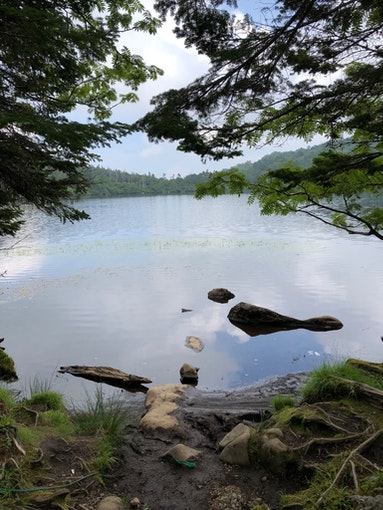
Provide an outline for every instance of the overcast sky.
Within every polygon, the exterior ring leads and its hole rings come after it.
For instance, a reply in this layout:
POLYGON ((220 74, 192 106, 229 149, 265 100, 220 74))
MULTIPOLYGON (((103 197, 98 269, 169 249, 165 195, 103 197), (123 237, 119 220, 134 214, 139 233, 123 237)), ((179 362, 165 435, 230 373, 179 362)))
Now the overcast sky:
MULTIPOLYGON (((178 88, 187 84, 197 77, 205 73, 208 68, 208 59, 200 55, 193 49, 184 48, 182 41, 177 39, 172 33, 173 25, 169 20, 159 30, 156 35, 130 32, 124 36, 123 42, 132 52, 141 55, 148 64, 153 64, 163 69, 164 75, 155 81, 148 82, 139 88, 138 93, 140 99, 138 103, 121 105, 115 108, 112 120, 131 123, 143 116, 150 108, 150 100, 154 95, 171 88, 178 88)), ((183 176, 192 173, 199 173, 206 170, 212 171, 231 167, 236 164, 248 161, 255 161, 267 154, 277 150, 293 150, 306 145, 301 141, 290 141, 279 147, 275 146, 266 147, 261 149, 245 149, 244 156, 233 159, 225 159, 218 162, 210 161, 203 163, 199 157, 193 154, 187 154, 176 150, 176 144, 162 142, 157 144, 149 142, 145 134, 139 133, 122 139, 122 143, 98 151, 102 159, 98 164, 103 167, 128 171, 141 174, 152 173, 159 177, 165 174, 170 177, 179 173, 183 176)), ((153 0, 144 0, 144 4, 153 12, 152 6, 153 0)), ((242 0, 242 5, 254 6, 253 0, 242 0)))

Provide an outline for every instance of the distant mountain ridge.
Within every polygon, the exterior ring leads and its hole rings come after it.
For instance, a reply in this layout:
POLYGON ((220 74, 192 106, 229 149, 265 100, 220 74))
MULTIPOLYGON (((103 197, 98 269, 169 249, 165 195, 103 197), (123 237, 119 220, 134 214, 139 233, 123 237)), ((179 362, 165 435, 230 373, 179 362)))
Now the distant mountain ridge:
MULTIPOLYGON (((89 167, 83 170, 84 174, 92 183, 85 198, 93 198, 131 196, 181 194, 194 194, 196 184, 207 182, 210 172, 206 171, 198 174, 193 173, 183 177, 179 174, 169 177, 156 177, 153 173, 141 174, 96 167, 89 167)), ((283 152, 275 151, 254 162, 248 161, 229 168, 237 168, 251 182, 255 182, 260 175, 269 170, 273 170, 288 164, 293 164, 305 168, 310 167, 313 159, 324 151, 329 150, 328 145, 324 143, 312 147, 283 152)), ((351 144, 344 142, 344 150, 348 150, 351 144)))
MULTIPOLYGON (((309 168, 312 164, 313 159, 317 157, 321 153, 329 150, 329 147, 327 143, 323 143, 309 148, 302 148, 292 151, 285 151, 283 152, 275 151, 270 154, 263 157, 259 160, 255 162, 248 162, 234 166, 239 172, 243 173, 250 182, 254 183, 260 175, 267 171, 277 169, 290 164, 304 168, 309 168)), ((337 150, 342 150, 346 152, 351 150, 351 145, 350 140, 345 140, 339 143, 337 150)))

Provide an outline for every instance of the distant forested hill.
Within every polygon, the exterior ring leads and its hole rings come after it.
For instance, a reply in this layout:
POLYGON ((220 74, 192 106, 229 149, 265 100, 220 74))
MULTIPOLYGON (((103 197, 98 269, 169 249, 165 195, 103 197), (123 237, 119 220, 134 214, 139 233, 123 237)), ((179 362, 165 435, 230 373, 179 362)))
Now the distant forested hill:
MULTIPOLYGON (((209 171, 182 177, 178 174, 168 178, 164 175, 163 177, 157 177, 153 174, 140 174, 108 169, 97 167, 89 167, 83 170, 84 175, 93 182, 85 198, 115 197, 119 196, 142 195, 175 194, 194 194, 196 184, 206 182, 209 176, 209 171)), ((284 152, 274 152, 255 162, 246 162, 235 166, 251 182, 255 182, 258 177, 267 170, 273 170, 290 163, 306 168, 310 166, 313 159, 328 148, 324 143, 310 148, 284 152)))
MULTIPOLYGON (((235 166, 250 182, 254 183, 260 175, 269 170, 274 170, 282 167, 288 164, 292 164, 304 168, 308 168, 311 166, 313 159, 319 155, 322 152, 329 150, 327 144, 320 144, 306 149, 302 148, 292 151, 278 152, 276 151, 255 162, 248 162, 241 164, 235 166)), ((344 140, 343 149, 346 152, 351 150, 351 144, 349 140, 344 140)), ((341 146, 336 149, 341 151, 341 146)))
POLYGON ((85 198, 93 198, 146 195, 175 194, 193 194, 195 191, 195 184, 208 181, 209 172, 205 172, 198 174, 191 174, 185 177, 178 175, 170 178, 162 177, 159 178, 150 173, 146 174, 129 173, 123 171, 107 169, 98 167, 89 167, 83 170, 84 174, 92 183, 85 198))

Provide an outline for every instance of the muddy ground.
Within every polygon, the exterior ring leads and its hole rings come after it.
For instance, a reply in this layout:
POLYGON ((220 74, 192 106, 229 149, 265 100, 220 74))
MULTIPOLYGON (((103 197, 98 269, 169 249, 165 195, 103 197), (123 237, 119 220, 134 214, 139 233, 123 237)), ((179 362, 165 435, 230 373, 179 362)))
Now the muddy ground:
MULTIPOLYGON (((140 502, 139 508, 149 510, 251 510, 256 504, 265 503, 270 510, 277 510, 280 493, 288 493, 301 489, 305 482, 295 473, 288 473, 283 479, 271 475, 259 467, 243 467, 224 464, 219 458, 218 442, 239 422, 255 424, 270 413, 270 402, 273 395, 285 394, 298 396, 300 387, 307 379, 307 374, 295 374, 270 380, 259 386, 231 392, 218 391, 204 392, 192 387, 188 388, 185 398, 179 401, 180 406, 176 412, 181 425, 171 432, 146 432, 138 424, 145 411, 143 394, 126 394, 126 399, 131 411, 132 419, 126 430, 126 443, 121 445, 118 462, 101 484, 97 477, 91 476, 70 488, 70 495, 67 499, 70 510, 96 510, 98 504, 106 495, 117 495, 123 498, 124 508, 129 509, 131 499, 138 498, 140 502), (203 452, 195 467, 187 467, 162 457, 170 447, 180 442, 203 452)), ((52 476, 58 484, 61 479, 76 479, 89 473, 88 461, 91 456, 91 444, 84 437, 71 445, 59 439, 50 438, 44 445, 44 456, 52 461, 52 476)))

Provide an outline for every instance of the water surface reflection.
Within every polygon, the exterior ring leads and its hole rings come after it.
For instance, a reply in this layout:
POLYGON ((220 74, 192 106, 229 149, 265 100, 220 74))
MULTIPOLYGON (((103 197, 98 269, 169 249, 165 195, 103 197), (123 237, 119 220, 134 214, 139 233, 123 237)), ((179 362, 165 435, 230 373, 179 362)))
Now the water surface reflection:
POLYGON ((0 266, 8 271, 2 280, 0 336, 5 336, 7 352, 14 358, 22 385, 37 374, 54 381, 57 388, 75 396, 90 386, 70 376, 57 375, 58 367, 68 365, 105 365, 152 379, 154 384, 178 382, 180 366, 186 362, 199 367, 199 388, 231 388, 254 383, 265 377, 314 368, 324 360, 351 356, 380 361, 382 354, 381 304, 383 300, 382 245, 377 241, 347 237, 315 223, 296 218, 271 218, 259 216, 257 209, 234 197, 224 197, 198 202, 188 196, 101 200, 93 200, 83 204, 93 219, 76 225, 60 225, 51 219, 35 220, 30 232, 26 229, 20 236, 29 235, 12 250, 0 252, 0 266), (342 330, 323 333, 296 330, 252 338, 226 320, 229 310, 238 300, 272 309, 293 317, 336 316, 344 325, 342 330), (207 292, 216 287, 225 287, 235 294, 235 300, 225 304, 208 301, 207 292), (196 353, 185 347, 185 338, 191 335, 201 338, 206 346, 202 352, 196 353), (182 313, 183 308, 193 312, 182 313))

